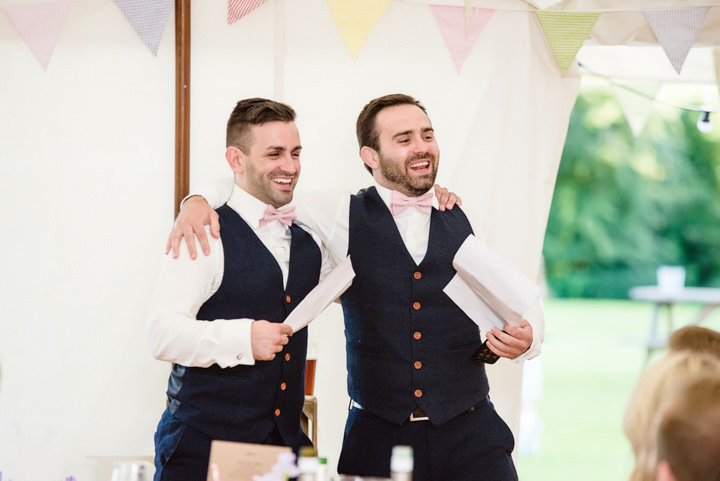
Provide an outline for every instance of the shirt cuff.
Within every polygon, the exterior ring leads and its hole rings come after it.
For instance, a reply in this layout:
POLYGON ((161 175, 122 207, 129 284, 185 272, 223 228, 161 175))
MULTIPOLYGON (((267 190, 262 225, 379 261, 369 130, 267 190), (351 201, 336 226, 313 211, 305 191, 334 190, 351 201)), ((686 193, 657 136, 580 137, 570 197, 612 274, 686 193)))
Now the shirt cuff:
POLYGON ((544 337, 544 314, 541 306, 539 300, 521 317, 529 322, 533 331, 533 338, 530 347, 522 354, 512 359, 513 362, 520 363, 537 357, 541 352, 541 348, 544 337))
POLYGON ((242 318, 224 321, 221 336, 222 341, 221 352, 217 359, 217 363, 221 368, 233 367, 239 365, 254 365, 255 362, 252 351, 251 334, 251 326, 253 319, 242 318))

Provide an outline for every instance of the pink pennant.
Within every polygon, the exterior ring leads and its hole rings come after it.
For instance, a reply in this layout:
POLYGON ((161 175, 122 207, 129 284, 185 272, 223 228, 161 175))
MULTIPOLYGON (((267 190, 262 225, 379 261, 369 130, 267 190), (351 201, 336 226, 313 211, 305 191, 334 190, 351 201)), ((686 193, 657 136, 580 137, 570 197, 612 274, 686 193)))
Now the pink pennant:
POLYGON ((438 5, 431 5, 432 10, 453 61, 459 73, 474 44, 487 23, 493 15, 493 10, 478 8, 472 8, 468 29, 466 33, 466 24, 465 7, 438 5))
POLYGON ((228 24, 232 24, 264 3, 268 0, 228 0, 228 11, 227 20, 228 24))
POLYGON ((26 43, 42 66, 46 70, 62 27, 69 4, 69 1, 59 1, 29 4, 11 4, 0 7, 5 13, 21 37, 26 43))

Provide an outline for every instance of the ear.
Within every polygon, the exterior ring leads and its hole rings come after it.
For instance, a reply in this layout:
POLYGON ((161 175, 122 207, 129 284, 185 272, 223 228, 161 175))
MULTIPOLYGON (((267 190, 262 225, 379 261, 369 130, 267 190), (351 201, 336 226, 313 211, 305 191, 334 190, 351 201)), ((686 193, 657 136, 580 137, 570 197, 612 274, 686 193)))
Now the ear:
POLYGON ((377 152, 372 148, 367 146, 363 146, 360 151, 360 155, 363 162, 373 170, 379 169, 379 161, 377 152))
POLYGON ((658 463, 657 470, 657 481, 675 481, 675 477, 672 471, 668 462, 664 460, 658 463))
POLYGON ((226 149, 225 156, 228 163, 232 171, 236 173, 242 173, 244 170, 244 155, 240 149, 234 146, 231 146, 226 149))

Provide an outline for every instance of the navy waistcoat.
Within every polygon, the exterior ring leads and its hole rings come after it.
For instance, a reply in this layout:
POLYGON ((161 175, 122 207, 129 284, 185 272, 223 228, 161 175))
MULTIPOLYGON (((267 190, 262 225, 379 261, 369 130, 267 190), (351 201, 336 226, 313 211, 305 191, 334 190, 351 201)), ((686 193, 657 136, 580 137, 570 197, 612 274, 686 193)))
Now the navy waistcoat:
POLYGON ((428 248, 425 258, 417 265, 405 246, 391 214, 373 186, 352 197, 350 207, 349 251, 356 274, 351 286, 342 297, 346 331, 348 390, 349 396, 368 411, 389 421, 400 424, 419 406, 435 425, 440 425, 469 409, 487 396, 489 387, 483 363, 472 360, 472 355, 481 344, 478 327, 442 291, 456 272, 452 265, 454 254, 473 229, 459 206, 447 211, 432 210, 428 248))
MULTIPOLYGON (((307 343, 307 329, 302 329, 293 335, 283 351, 272 361, 256 361, 254 365, 241 365, 224 369, 215 364, 207 368, 173 365, 168 387, 168 409, 180 420, 200 430, 214 439, 248 442, 262 442, 276 425, 286 445, 298 448, 302 436, 300 420, 304 399, 304 378, 307 343)), ((318 282, 321 264, 320 250, 311 236, 296 225, 291 226, 292 234, 290 264, 287 287, 283 288, 283 276, 277 261, 243 219, 227 205, 218 209, 224 253, 224 275, 218 291, 201 306, 197 318, 205 320, 243 318, 262 319, 272 322, 281 322, 318 282)))

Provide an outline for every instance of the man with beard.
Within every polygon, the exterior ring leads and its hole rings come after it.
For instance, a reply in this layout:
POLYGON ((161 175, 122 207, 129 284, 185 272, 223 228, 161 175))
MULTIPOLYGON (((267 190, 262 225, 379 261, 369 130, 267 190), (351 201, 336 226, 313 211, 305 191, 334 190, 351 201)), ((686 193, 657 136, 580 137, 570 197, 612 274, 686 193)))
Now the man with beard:
MULTIPOLYGON (((489 388, 484 365, 472 358, 482 342, 478 328, 442 291, 456 272, 451 263, 460 245, 473 231, 471 222, 461 208, 433 208, 432 188, 438 168, 439 152, 433 129, 424 107, 411 96, 396 94, 375 99, 366 105, 357 119, 357 134, 361 157, 376 184, 353 195, 330 193, 296 195, 298 219, 315 232, 323 241, 335 263, 350 255, 357 277, 341 298, 344 314, 347 352, 348 390, 351 402, 338 469, 338 473, 389 477, 391 449, 395 445, 411 445, 414 451, 414 481, 493 480, 504 481, 518 479, 511 457, 513 438, 509 428, 496 413, 488 397, 489 388)), ((541 310, 535 305, 536 319, 523 320, 519 327, 507 326, 504 332, 495 328, 486 334, 488 348, 499 356, 521 361, 538 355, 543 334, 541 310)), ((203 229, 203 223, 214 223, 204 199, 193 197, 186 202, 172 237, 174 251, 183 229, 203 229)), ((225 193, 204 192, 214 202, 225 193)))
POLYGON ((158 359, 173 363, 167 390, 167 405, 155 434, 155 480, 204 481, 207 477, 211 441, 218 440, 290 446, 297 452, 301 445, 312 445, 299 424, 304 400, 304 378, 307 337, 306 328, 295 333, 282 321, 320 280, 322 254, 317 242, 309 233, 292 223, 294 209, 279 209, 291 201, 300 171, 300 140, 293 109, 282 103, 256 98, 239 101, 227 122, 226 160, 236 175, 229 200, 216 211, 223 231, 221 239, 213 239, 212 254, 194 262, 188 255, 166 259, 148 318, 147 332, 153 355, 158 359))

